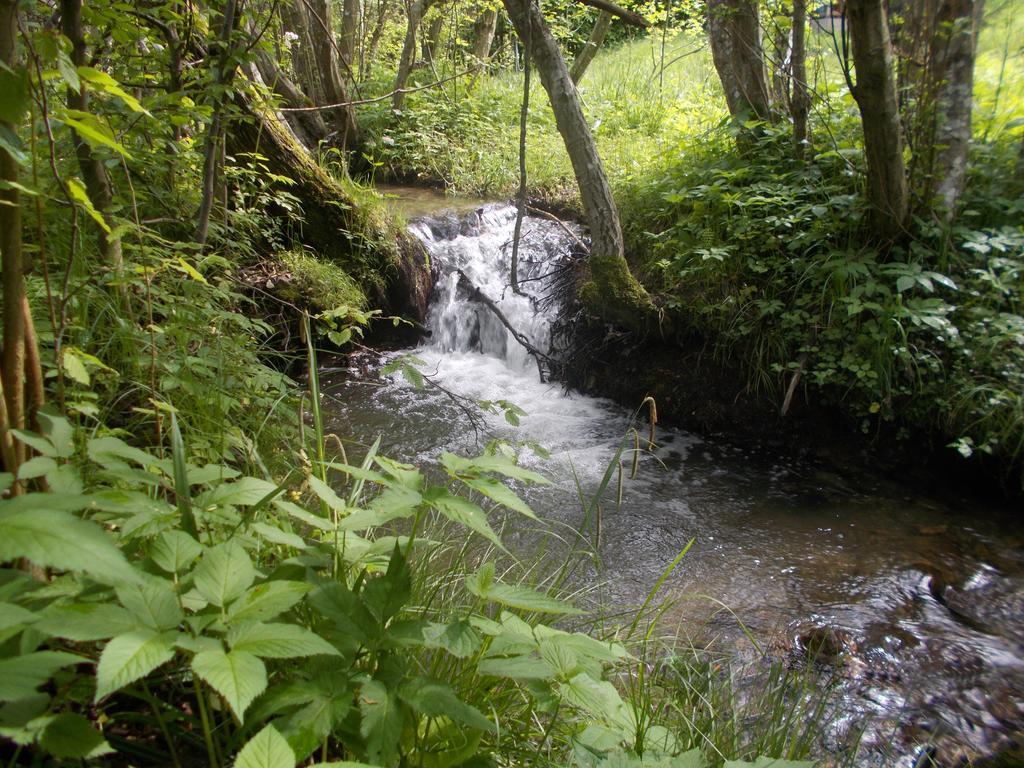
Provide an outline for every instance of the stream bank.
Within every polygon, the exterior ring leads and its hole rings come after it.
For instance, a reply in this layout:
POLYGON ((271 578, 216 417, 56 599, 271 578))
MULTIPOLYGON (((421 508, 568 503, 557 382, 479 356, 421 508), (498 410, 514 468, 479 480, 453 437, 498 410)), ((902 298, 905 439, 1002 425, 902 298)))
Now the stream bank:
MULTIPOLYGON (((354 358, 346 369, 322 374, 322 386, 333 396, 328 427, 340 434, 383 435, 383 450, 401 460, 429 465, 442 449, 471 455, 495 437, 519 447, 521 462, 552 477, 554 486, 521 489, 551 535, 581 530, 587 525, 573 476, 586 497, 599 493, 602 516, 598 565, 582 568, 576 579, 608 610, 634 611, 668 564, 692 538, 694 545, 664 586, 663 630, 698 648, 708 644, 731 657, 751 659, 750 636, 771 656, 799 666, 811 657, 828 669, 841 701, 846 732, 870 723, 859 766, 911 766, 922 754, 936 754, 936 765, 962 765, 969 759, 1011 751, 1024 727, 1024 622, 1024 532, 1014 514, 1000 515, 978 500, 952 501, 885 478, 858 463, 832 464, 765 445, 757 446, 671 428, 658 430, 656 451, 641 453, 636 477, 601 491, 601 478, 630 427, 630 411, 607 399, 572 393, 538 376, 536 364, 486 307, 460 286, 459 271, 494 301, 516 328, 538 346, 547 342, 573 260, 571 239, 550 221, 529 218, 521 275, 529 281, 526 298, 505 290, 513 211, 497 203, 462 214, 438 213, 413 221, 411 231, 425 244, 438 275, 427 323, 432 333, 418 347, 385 355, 412 354, 437 387, 416 388, 398 375, 383 375, 379 358, 354 358), (540 444, 551 456, 543 461, 527 446, 540 444), (482 402, 489 404, 474 420, 466 416, 482 402), (508 420, 508 404, 520 409, 508 420)), ((700 389, 681 390, 677 383, 680 354, 669 347, 658 354, 639 346, 631 357, 608 353, 603 374, 627 400, 634 387, 656 392, 664 421, 693 417, 714 429, 731 419, 730 398, 757 413, 767 405, 736 400, 734 379, 702 380, 702 371, 713 362, 683 357, 700 389), (681 414, 684 394, 704 409, 681 414)), ((508 523, 503 538, 515 552, 536 552, 539 532, 508 523)), ((630 345, 613 335, 608 350, 630 345)), ((794 431, 807 422, 793 418, 794 431)))

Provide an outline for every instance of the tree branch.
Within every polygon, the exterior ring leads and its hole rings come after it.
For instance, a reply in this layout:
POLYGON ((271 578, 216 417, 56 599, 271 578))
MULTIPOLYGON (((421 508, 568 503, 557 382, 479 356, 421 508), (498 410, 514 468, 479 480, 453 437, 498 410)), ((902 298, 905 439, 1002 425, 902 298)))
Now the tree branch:
POLYGON ((623 8, 609 0, 576 0, 576 1, 588 6, 610 13, 628 24, 644 28, 648 28, 652 25, 646 19, 638 14, 623 8))

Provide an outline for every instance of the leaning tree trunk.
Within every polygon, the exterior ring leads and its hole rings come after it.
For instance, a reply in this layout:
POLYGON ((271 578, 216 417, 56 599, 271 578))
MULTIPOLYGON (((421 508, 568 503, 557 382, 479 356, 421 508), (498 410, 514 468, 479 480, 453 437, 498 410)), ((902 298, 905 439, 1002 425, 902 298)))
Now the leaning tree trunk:
POLYGON ((573 62, 570 72, 570 76, 574 84, 579 84, 593 59, 603 43, 611 24, 612 14, 607 11, 601 11, 595 23, 588 40, 573 62))
MULTIPOLYGON (((86 190, 93 205, 107 222, 107 229, 100 229, 98 236, 99 247, 104 260, 117 274, 123 270, 122 246, 120 238, 107 230, 113 229, 108 212, 113 199, 113 190, 105 167, 99 158, 95 156, 87 142, 75 133, 74 138, 75 151, 86 190)), ((76 67, 85 66, 88 62, 82 22, 82 0, 61 0, 61 31, 71 43, 71 62, 76 67)), ((69 87, 67 91, 67 107, 84 113, 89 111, 89 93, 87 84, 82 81, 77 91, 69 87)))
POLYGON ((343 6, 341 35, 339 39, 339 54, 344 65, 351 70, 355 61, 355 53, 361 14, 360 0, 344 0, 343 6))
POLYGON ((375 64, 380 42, 387 22, 390 5, 390 0, 379 0, 377 10, 377 16, 373 30, 370 35, 370 39, 368 49, 366 53, 365 60, 361 66, 359 75, 361 80, 368 79, 375 64))
POLYGON ((582 291, 583 298, 593 307, 599 307, 608 319, 632 328, 643 326, 654 311, 650 297, 631 273, 624 256, 624 241, 617 208, 592 135, 561 52, 534 0, 504 0, 504 5, 520 38, 526 42, 549 100, 574 171, 591 237, 591 251, 589 262, 592 280, 582 291))
POLYGON ((406 33, 393 89, 392 108, 396 111, 402 110, 404 106, 405 96, 404 90, 406 86, 415 61, 416 47, 416 37, 424 15, 429 7, 431 0, 414 0, 408 4, 406 33))
MULTIPOLYGON (((255 57, 255 65, 260 78, 269 89, 282 99, 285 106, 292 109, 306 109, 315 106, 312 102, 290 78, 279 68, 274 60, 266 52, 258 51, 255 57)), ((315 148, 321 140, 325 139, 328 133, 328 128, 319 111, 302 111, 286 113, 287 122, 301 142, 308 148, 315 148)))
POLYGON ((708 0, 707 4, 709 37, 714 64, 722 85, 731 117, 739 123, 752 119, 767 121, 771 120, 771 108, 759 18, 757 0, 708 0))
POLYGON ((429 264, 422 246, 409 235, 355 201, 337 181, 323 169, 298 141, 287 125, 271 110, 255 102, 250 89, 238 88, 234 102, 243 117, 234 123, 227 140, 230 154, 259 153, 273 172, 292 180, 286 191, 298 199, 302 213, 302 227, 286 226, 294 245, 306 246, 320 257, 339 266, 359 283, 375 306, 393 314, 410 316, 419 322, 424 319, 431 287, 429 264))
POLYGON ((496 8, 489 8, 481 12, 474 24, 474 31, 473 54, 474 58, 481 68, 486 66, 490 56, 490 52, 494 39, 497 26, 498 12, 496 8))
POLYGON ((422 38, 422 58, 424 62, 429 65, 435 64, 436 58, 437 48, 439 44, 445 20, 443 16, 439 14, 432 18, 426 32, 422 38))
POLYGON ((867 169, 868 200, 871 206, 874 226, 881 239, 891 241, 900 239, 904 234, 909 202, 898 101, 893 71, 893 54, 883 0, 848 0, 846 7, 849 25, 856 78, 853 94, 861 113, 867 169))

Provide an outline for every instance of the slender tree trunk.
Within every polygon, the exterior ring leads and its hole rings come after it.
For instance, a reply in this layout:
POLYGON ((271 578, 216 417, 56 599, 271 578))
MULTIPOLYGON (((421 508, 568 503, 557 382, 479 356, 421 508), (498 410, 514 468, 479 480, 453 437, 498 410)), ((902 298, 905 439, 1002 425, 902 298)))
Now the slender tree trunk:
MULTIPOLYGON (((12 438, 11 429, 25 429, 24 377, 26 350, 25 340, 26 330, 22 308, 25 299, 24 262, 22 249, 20 196, 16 187, 0 188, 0 280, 2 284, 3 308, 3 366, 0 378, 3 392, 0 398, 0 454, 6 471, 15 475, 24 456, 23 446, 12 438)), ((17 74, 16 58, 17 0, 0 0, 0 64, 17 74)), ((14 157, 0 146, 0 177, 3 181, 17 183, 18 167, 14 157)), ((16 128, 11 122, 0 122, 0 127, 13 133, 16 128)))
POLYGON ((406 86, 415 61, 416 45, 416 36, 423 18, 430 5, 430 0, 413 0, 407 6, 407 25, 405 38, 400 58, 393 90, 392 108, 398 112, 404 108, 405 95, 402 91, 406 86))
POLYGON ((861 114, 867 167, 868 200, 872 208, 873 222, 880 238, 890 241, 900 239, 904 234, 909 200, 899 110, 893 68, 893 54, 883 0, 848 0, 846 7, 850 31, 856 82, 853 93, 861 114))
POLYGON ((790 101, 793 126, 794 153, 798 160, 803 159, 808 138, 808 117, 810 105, 809 90, 807 84, 806 59, 806 0, 793 0, 792 22, 793 26, 792 49, 792 93, 790 101))
MULTIPOLYGON (((93 205, 110 226, 109 208, 113 199, 113 190, 104 165, 93 153, 88 143, 75 133, 74 138, 75 151, 86 190, 93 205)), ((72 44, 71 61, 77 67, 87 64, 86 46, 82 24, 82 0, 61 0, 61 20, 62 32, 72 44)), ((117 274, 123 270, 122 247, 120 237, 100 229, 98 236, 99 249, 105 261, 117 274)), ((83 81, 78 91, 69 88, 67 92, 68 109, 89 112, 89 96, 87 84, 83 81)))
POLYGON ((350 69, 354 66, 356 45, 361 15, 360 0, 343 0, 342 29, 339 41, 339 51, 342 62, 350 69))
POLYGON ((390 0, 380 0, 378 3, 378 11, 374 28, 370 36, 370 40, 365 62, 363 67, 360 72, 360 77, 363 81, 368 78, 376 61, 379 46, 386 24, 390 7, 390 0))
POLYGON ((431 21, 427 28, 426 34, 422 36, 421 52, 423 61, 432 66, 436 61, 436 53, 444 23, 444 17, 441 15, 436 15, 431 21))
POLYGON ((527 173, 527 145, 531 66, 529 62, 531 46, 531 41, 528 36, 524 41, 524 48, 527 64, 524 68, 523 93, 520 115, 519 160, 519 186, 516 200, 517 204, 517 209, 513 235, 510 276, 510 283, 514 293, 521 294, 518 281, 518 258, 522 225, 526 211, 528 178, 527 173))
POLYGON ((570 76, 574 84, 578 85, 582 79, 587 69, 603 43, 611 24, 612 14, 607 11, 601 11, 595 23, 588 40, 575 59, 570 70, 570 76))
POLYGON ((219 158, 225 133, 225 99, 222 93, 233 81, 237 68, 233 60, 231 39, 239 24, 237 0, 227 0, 224 6, 220 32, 216 44, 210 47, 209 56, 216 61, 214 79, 216 85, 211 122, 206 134, 204 146, 204 161, 200 204, 194 238, 201 246, 208 239, 210 219, 215 199, 219 158))
POLYGON ((532 56, 554 112, 557 127, 564 141, 579 189, 591 238, 591 254, 589 260, 592 280, 583 290, 583 297, 593 307, 600 307, 609 319, 629 327, 643 326, 654 310, 650 297, 632 275, 624 256, 624 243, 618 212, 593 138, 561 52, 534 0, 503 0, 506 10, 521 40, 530 40, 532 56))
POLYGON ((481 13, 474 23, 474 31, 473 54, 476 61, 483 67, 487 64, 497 28, 498 12, 496 8, 488 8, 481 13))
POLYGON ((724 90, 730 114, 738 122, 754 119, 770 121, 771 111, 757 0, 707 0, 709 36, 714 64, 724 90))

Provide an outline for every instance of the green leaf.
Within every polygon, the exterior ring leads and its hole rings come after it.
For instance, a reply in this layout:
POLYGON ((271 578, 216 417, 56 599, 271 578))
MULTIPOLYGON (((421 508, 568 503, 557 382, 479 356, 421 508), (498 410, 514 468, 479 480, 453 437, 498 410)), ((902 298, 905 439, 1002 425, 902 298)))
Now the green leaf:
POLYGON ((277 491, 277 486, 267 481, 252 477, 244 477, 232 482, 222 483, 210 491, 203 494, 197 499, 197 504, 204 506, 214 505, 251 506, 260 502, 277 491))
POLYGON ((0 701, 14 701, 32 696, 37 688, 47 682, 56 671, 65 667, 85 662, 87 660, 69 653, 50 651, 39 651, 0 660, 0 701))
POLYGON ((120 87, 116 80, 106 73, 88 66, 81 66, 77 68, 77 76, 82 80, 90 83, 97 90, 117 97, 130 109, 135 112, 150 114, 135 98, 120 87))
POLYGON ((238 754, 234 764, 234 768, 295 768, 296 762, 295 754, 283 736, 271 725, 267 725, 248 742, 238 754))
POLYGON ((429 717, 447 717, 462 725, 480 730, 493 731, 494 726, 479 710, 459 699, 453 690, 446 684, 420 677, 417 677, 400 688, 398 694, 400 699, 417 711, 429 717))
POLYGON ((629 730, 632 726, 629 712, 615 687, 609 681, 597 680, 585 673, 579 673, 567 682, 558 686, 564 700, 624 730, 629 730))
POLYGON ((544 476, 521 467, 508 457, 499 455, 483 455, 473 458, 465 458, 445 451, 441 457, 443 465, 448 472, 460 478, 464 475, 484 472, 501 474, 510 478, 532 483, 543 484, 550 484, 549 480, 544 476))
POLYGON ((475 631, 468 621, 461 619, 446 625, 430 622, 423 632, 426 648, 442 648, 457 658, 467 658, 477 651, 480 645, 480 640, 475 631))
POLYGON ((365 741, 367 758, 374 764, 386 766, 396 764, 398 757, 398 747, 404 724, 404 717, 398 703, 383 683, 376 680, 370 680, 362 685, 358 699, 361 713, 360 732, 365 741))
POLYGON ((16 604, 5 602, 0 602, 0 631, 33 623, 39 618, 38 615, 16 604))
POLYGON ((156 631, 165 631, 177 628, 184 618, 177 594, 169 582, 154 577, 149 579, 143 585, 127 585, 119 586, 116 591, 119 601, 130 614, 137 618, 140 623, 156 631))
POLYGON ((396 614, 408 601, 411 595, 411 576, 404 556, 396 541, 385 575, 367 580, 362 592, 367 609, 383 623, 396 614))
POLYGON ((149 554, 154 563, 163 570, 169 573, 177 573, 186 570, 202 552, 202 545, 194 538, 183 531, 173 530, 161 533, 150 548, 149 554))
POLYGON ((194 572, 194 584, 199 593, 213 605, 224 606, 246 591, 255 579, 255 571, 250 557, 239 544, 229 541, 207 550, 194 572))
POLYGON ((0 561, 12 561, 23 557, 41 567, 84 572, 105 583, 130 583, 139 581, 139 577, 129 564, 110 536, 100 527, 62 511, 47 508, 49 501, 55 501, 59 498, 52 494, 31 494, 15 499, 21 502, 10 512, 13 502, 4 503, 0 508, 0 561))
POLYGON ((478 674, 524 680, 533 679, 554 679, 556 675, 555 670, 546 662, 534 656, 526 655, 504 658, 490 658, 481 660, 478 664, 478 674))
POLYGON ((130 632, 139 628, 138 623, 126 610, 119 606, 107 603, 84 603, 48 607, 33 628, 46 634, 78 642, 87 642, 106 639, 130 632))
POLYGON ((478 573, 468 576, 465 583, 468 591, 484 599, 510 607, 533 612, 568 615, 578 615, 584 612, 566 602, 529 588, 517 585, 509 585, 487 579, 482 568, 478 573))
POLYGON ((497 535, 491 527, 483 510, 478 506, 467 499, 450 494, 443 488, 436 488, 426 492, 425 497, 430 506, 451 520, 462 525, 479 534, 503 551, 508 552, 497 535))
POLYGON ((260 659, 248 653, 237 651, 226 653, 222 651, 204 651, 193 657, 192 668, 195 673, 223 697, 239 721, 243 721, 244 713, 254 699, 266 689, 267 683, 266 668, 260 659))
POLYGON ((672 757, 668 762, 668 768, 707 768, 708 764, 706 759, 699 749, 692 749, 672 757))
POLYGON ((526 503, 515 494, 512 490, 496 479, 489 477, 464 477, 460 480, 467 486, 498 503, 531 519, 538 519, 535 514, 526 503))
POLYGON ((95 700, 96 701, 145 676, 173 658, 176 633, 172 632, 161 633, 151 629, 140 629, 116 637, 109 641, 102 651, 97 667, 95 700))
POLYGON ((42 734, 39 744, 50 754, 59 758, 73 759, 94 758, 114 751, 107 743, 103 736, 88 719, 79 714, 69 713, 62 713, 50 720, 42 734))
POLYGON ((285 530, 277 526, 266 523, 259 522, 250 524, 248 529, 270 543, 302 550, 306 549, 307 545, 304 539, 298 535, 285 530))
POLYGON ((257 623, 242 625, 229 631, 227 641, 233 650, 245 652, 264 658, 292 658, 319 655, 340 655, 337 649, 311 631, 298 625, 281 623, 257 623))
POLYGON ((313 588, 309 583, 294 581, 272 581, 251 587, 240 597, 232 602, 227 612, 228 623, 236 623, 267 620, 275 617, 296 605, 313 588))
POLYGON ((55 460, 47 456, 36 456, 21 464, 18 469, 18 476, 19 480, 25 480, 32 479, 44 476, 58 468, 55 460))
POLYGON ((130 445, 118 438, 110 436, 89 439, 86 448, 88 457, 96 463, 106 468, 115 469, 125 466, 123 459, 145 468, 156 463, 157 459, 146 452, 130 445))
MULTIPOLYGON (((62 355, 62 366, 65 374, 74 381, 84 386, 90 386, 91 378, 85 365, 73 348, 65 348, 62 355)), ((109 232, 109 229, 101 216, 95 210, 86 196, 85 196, 84 188, 80 190, 85 202, 73 191, 71 196, 83 203, 97 221, 109 232)), ((73 179, 68 182, 69 188, 78 184, 73 179)))
POLYGON ((186 451, 184 442, 177 419, 176 413, 172 412, 171 418, 172 473, 174 486, 176 505, 184 532, 194 538, 198 539, 198 531, 190 496, 190 483, 186 458, 186 451))
POLYGON ((19 124, 29 105, 28 71, 24 66, 10 68, 5 65, 0 67, 0 122, 8 123, 14 125, 19 124))

